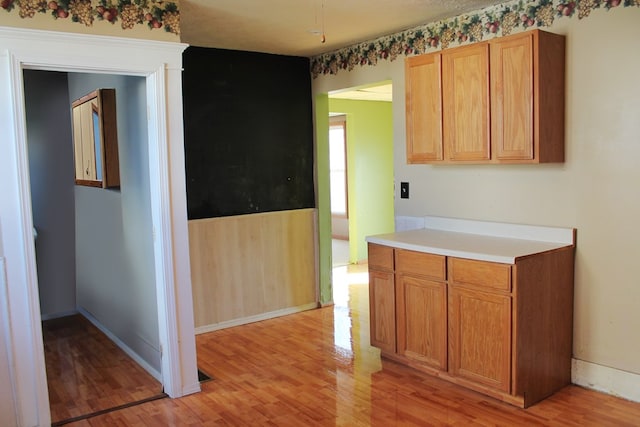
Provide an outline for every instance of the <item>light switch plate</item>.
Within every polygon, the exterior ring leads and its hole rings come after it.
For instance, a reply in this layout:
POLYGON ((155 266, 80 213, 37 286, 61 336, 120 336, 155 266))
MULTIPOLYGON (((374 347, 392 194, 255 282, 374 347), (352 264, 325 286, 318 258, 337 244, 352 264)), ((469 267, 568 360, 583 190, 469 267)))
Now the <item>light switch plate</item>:
POLYGON ((409 197, 409 183, 407 182, 401 182, 400 189, 400 196, 401 198, 408 199, 409 197))

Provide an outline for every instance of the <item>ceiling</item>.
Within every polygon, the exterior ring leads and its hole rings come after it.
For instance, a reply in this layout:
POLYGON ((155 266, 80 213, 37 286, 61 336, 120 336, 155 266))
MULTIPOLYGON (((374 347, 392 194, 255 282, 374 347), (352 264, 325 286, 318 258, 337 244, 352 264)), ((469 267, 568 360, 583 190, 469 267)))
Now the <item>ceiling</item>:
POLYGON ((315 56, 357 43, 461 14, 506 1, 501 0, 276 0, 180 0, 181 40, 189 45, 297 56, 315 56), (323 30, 327 41, 320 41, 323 30))
POLYGON ((330 98, 355 100, 374 101, 383 101, 392 102, 392 84, 390 83, 383 84, 367 87, 329 93, 330 98))

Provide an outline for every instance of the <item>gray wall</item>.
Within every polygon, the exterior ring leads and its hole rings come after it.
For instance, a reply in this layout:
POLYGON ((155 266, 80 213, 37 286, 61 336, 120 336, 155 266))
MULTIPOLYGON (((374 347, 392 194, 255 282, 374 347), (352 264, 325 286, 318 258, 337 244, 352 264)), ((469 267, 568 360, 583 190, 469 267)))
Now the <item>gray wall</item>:
POLYGON ((24 75, 25 99, 33 221, 39 235, 35 243, 41 311, 44 318, 54 317, 76 311, 75 280, 75 243, 74 170, 69 97, 67 87, 67 73, 25 70, 24 75))
POLYGON ((116 94, 121 184, 120 190, 109 190, 79 186, 75 187, 76 217, 76 289, 77 305, 88 312, 150 365, 159 372, 161 367, 154 265, 150 197, 145 78, 140 77, 68 73, 69 100, 74 100, 98 88, 116 88, 116 94))

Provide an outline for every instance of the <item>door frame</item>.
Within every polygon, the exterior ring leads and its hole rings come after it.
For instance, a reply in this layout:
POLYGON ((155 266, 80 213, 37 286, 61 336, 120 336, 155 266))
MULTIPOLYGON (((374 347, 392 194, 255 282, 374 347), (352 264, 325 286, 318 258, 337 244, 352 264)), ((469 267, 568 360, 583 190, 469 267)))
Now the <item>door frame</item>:
POLYGON ((12 384, 1 387, 11 387, 15 400, 18 425, 50 425, 50 416, 41 326, 29 179, 23 75, 24 69, 70 72, 120 74, 146 77, 147 116, 151 198, 162 379, 165 392, 173 398, 200 391, 197 372, 190 271, 185 186, 181 67, 185 44, 14 28, 0 27, 0 128, 3 134, 0 142, 0 258, 4 257, 6 264, 6 289, 0 289, 0 298, 6 298, 9 324, 2 332, 8 348, 12 384))

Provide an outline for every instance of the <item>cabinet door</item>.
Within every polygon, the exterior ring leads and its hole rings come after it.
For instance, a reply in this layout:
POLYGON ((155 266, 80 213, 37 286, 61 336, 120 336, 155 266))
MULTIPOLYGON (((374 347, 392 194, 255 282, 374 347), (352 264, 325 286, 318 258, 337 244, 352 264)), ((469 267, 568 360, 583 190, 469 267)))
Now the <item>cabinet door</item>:
POLYGON ((92 118, 93 109, 98 107, 94 99, 73 107, 74 129, 74 136, 76 142, 74 149, 76 169, 76 180, 93 181, 97 180, 96 163, 96 151, 94 125, 92 118))
POLYGON ((394 273, 370 268, 369 273, 370 340, 372 346, 378 347, 384 352, 395 353, 396 349, 396 325, 394 273))
POLYGON ((81 180, 85 179, 85 172, 83 156, 83 144, 79 141, 83 141, 82 132, 82 105, 79 105, 72 108, 73 122, 74 155, 75 171, 75 180, 81 180))
POLYGON ((449 370, 451 374, 510 393, 511 347, 511 296, 470 290, 450 284, 449 293, 449 370))
POLYGON ((442 370, 447 370, 447 313, 446 284, 408 275, 398 274, 396 278, 397 323, 397 349, 398 353, 442 370))
POLYGON ((120 186, 119 171, 119 162, 117 136, 116 108, 115 89, 98 89, 72 102, 73 128, 73 135, 76 184, 107 188, 120 186))
POLYGON ((405 64, 406 104, 406 134, 407 163, 422 163, 443 160, 442 121, 441 57, 440 53, 407 58, 405 64))
POLYGON ((534 104, 533 71, 533 35, 526 33, 521 36, 504 40, 496 39, 490 47, 491 87, 492 92, 491 105, 492 141, 495 158, 502 160, 517 159, 523 160, 534 159, 534 104))
POLYGON ((443 90, 443 131, 445 158, 458 161, 490 160, 489 119, 489 56, 488 43, 478 43, 469 46, 453 49, 443 52, 442 56, 443 90))

